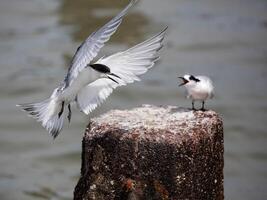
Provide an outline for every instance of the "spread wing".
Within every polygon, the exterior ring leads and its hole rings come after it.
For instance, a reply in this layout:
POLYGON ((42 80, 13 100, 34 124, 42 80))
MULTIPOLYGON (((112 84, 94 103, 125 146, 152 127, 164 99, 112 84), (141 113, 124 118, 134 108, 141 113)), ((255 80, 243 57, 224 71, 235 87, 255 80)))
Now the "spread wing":
POLYGON ((78 48, 71 62, 71 65, 65 78, 65 81, 67 85, 71 84, 72 80, 77 77, 78 73, 88 64, 92 61, 93 58, 97 55, 100 50, 104 45, 105 42, 108 41, 111 36, 117 29, 121 23, 123 18, 131 7, 138 1, 136 0, 131 0, 131 2, 116 16, 110 21, 98 30, 92 33, 78 48))
POLYGON ((123 52, 117 53, 105 58, 102 58, 95 63, 106 65, 110 68, 110 72, 120 77, 113 77, 118 83, 115 82, 109 79, 103 78, 99 79, 88 85, 79 92, 77 96, 77 102, 79 107, 85 114, 89 114, 93 110, 107 98, 112 92, 116 87, 124 85, 140 80, 138 76, 145 73, 149 69, 152 67, 159 58, 158 52, 162 47, 162 43, 167 27, 165 29, 153 37, 123 52))

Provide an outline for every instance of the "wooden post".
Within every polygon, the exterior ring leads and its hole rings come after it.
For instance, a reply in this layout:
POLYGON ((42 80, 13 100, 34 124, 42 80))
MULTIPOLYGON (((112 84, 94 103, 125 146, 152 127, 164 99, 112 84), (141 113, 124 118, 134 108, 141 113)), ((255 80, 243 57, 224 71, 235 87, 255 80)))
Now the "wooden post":
POLYGON ((223 123, 219 116, 213 111, 193 111, 172 106, 160 107, 146 105, 141 107, 130 110, 113 110, 97 118, 92 119, 86 130, 83 141, 81 177, 74 191, 74 199, 79 200, 83 199, 110 200, 116 199, 121 200, 125 199, 132 200, 142 199, 155 200, 221 200, 224 198, 223 191, 223 167, 224 163, 223 154, 223 123))

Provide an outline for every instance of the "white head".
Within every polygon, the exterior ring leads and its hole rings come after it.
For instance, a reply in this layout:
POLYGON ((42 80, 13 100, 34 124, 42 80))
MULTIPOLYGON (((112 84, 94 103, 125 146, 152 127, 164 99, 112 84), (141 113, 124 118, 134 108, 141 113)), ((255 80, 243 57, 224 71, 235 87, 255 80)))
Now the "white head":
POLYGON ((191 87, 195 86, 199 81, 200 83, 200 80, 194 76, 192 75, 185 75, 182 77, 177 77, 181 79, 182 79, 183 82, 178 86, 182 86, 184 85, 186 87, 191 87))

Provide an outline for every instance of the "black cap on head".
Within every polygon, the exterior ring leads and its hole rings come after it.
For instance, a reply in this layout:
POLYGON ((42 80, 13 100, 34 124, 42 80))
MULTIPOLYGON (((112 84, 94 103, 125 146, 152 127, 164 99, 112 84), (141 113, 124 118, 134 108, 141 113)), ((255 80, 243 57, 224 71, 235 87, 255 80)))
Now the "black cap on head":
POLYGON ((90 64, 89 66, 95 70, 101 73, 110 73, 110 68, 105 65, 101 64, 90 64))
POLYGON ((195 77, 196 76, 190 75, 189 80, 192 80, 196 82, 197 82, 201 81, 195 77))

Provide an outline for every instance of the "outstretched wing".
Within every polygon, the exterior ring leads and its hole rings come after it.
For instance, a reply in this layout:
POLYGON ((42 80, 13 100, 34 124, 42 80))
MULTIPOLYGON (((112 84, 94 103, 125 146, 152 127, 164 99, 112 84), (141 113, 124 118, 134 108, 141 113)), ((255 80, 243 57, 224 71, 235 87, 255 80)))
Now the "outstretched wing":
POLYGON ((113 77, 118 83, 115 82, 109 79, 103 78, 99 79, 88 85, 79 92, 77 96, 77 101, 80 108, 85 114, 89 114, 93 110, 109 96, 116 87, 124 85, 140 80, 138 76, 145 73, 149 69, 152 67, 159 58, 158 52, 162 47, 162 43, 167 27, 165 29, 153 37, 123 52, 117 53, 105 58, 102 58, 95 63, 102 64, 110 68, 110 72, 120 77, 113 77))
POLYGON ((78 48, 71 62, 71 65, 65 78, 65 81, 67 85, 71 84, 72 80, 77 77, 78 73, 88 64, 89 64, 94 57, 98 54, 99 50, 103 47, 105 42, 108 41, 111 36, 117 29, 121 23, 123 18, 131 7, 138 1, 136 0, 131 0, 131 2, 116 16, 110 21, 98 30, 90 35, 78 48))

